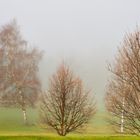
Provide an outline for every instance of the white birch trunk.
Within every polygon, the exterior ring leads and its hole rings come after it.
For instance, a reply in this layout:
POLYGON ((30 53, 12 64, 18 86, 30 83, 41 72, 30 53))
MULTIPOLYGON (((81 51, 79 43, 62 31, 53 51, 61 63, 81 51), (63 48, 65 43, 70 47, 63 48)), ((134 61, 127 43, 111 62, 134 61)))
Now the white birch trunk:
POLYGON ((23 112, 24 124, 27 124, 27 117, 26 110, 23 110, 23 112))
MULTIPOLYGON (((124 110, 122 108, 121 117, 121 123, 120 132, 123 133, 124 131, 124 110)), ((122 106, 124 109, 124 98, 123 96, 122 106)))

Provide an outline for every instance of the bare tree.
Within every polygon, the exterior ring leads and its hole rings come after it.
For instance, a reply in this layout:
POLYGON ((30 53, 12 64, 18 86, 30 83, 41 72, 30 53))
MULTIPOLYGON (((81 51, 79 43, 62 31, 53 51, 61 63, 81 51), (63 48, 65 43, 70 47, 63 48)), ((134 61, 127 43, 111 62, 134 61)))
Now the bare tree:
POLYGON ((48 125, 52 127, 56 130, 58 134, 64 136, 68 133, 83 125, 85 123, 87 123, 91 116, 94 115, 95 111, 95 104, 94 99, 89 98, 89 92, 84 90, 83 87, 82 82, 79 78, 75 77, 69 67, 64 64, 61 64, 56 73, 57 74, 54 74, 50 80, 49 88, 48 91, 43 94, 41 99, 40 112, 41 122, 48 125))
POLYGON ((107 109, 114 117, 114 119, 110 121, 114 126, 119 126, 120 128, 120 132, 122 132, 134 134, 139 135, 140 133, 140 33, 137 29, 135 32, 126 36, 122 45, 122 48, 119 49, 119 51, 118 55, 115 60, 115 65, 112 67, 110 67, 110 70, 113 74, 108 87, 106 97, 106 105, 107 109))
POLYGON ((15 105, 21 108, 23 112, 24 120, 25 125, 27 122, 26 107, 29 106, 34 106, 39 94, 41 87, 40 81, 38 77, 38 64, 41 58, 42 53, 38 50, 34 48, 34 49, 29 48, 28 43, 24 40, 22 38, 19 31, 15 21, 14 21, 9 24, 5 25, 1 30, 0 35, 0 48, 1 56, 0 54, 1 59, 0 74, 2 81, 0 84, 1 96, 1 104, 8 105, 15 105))

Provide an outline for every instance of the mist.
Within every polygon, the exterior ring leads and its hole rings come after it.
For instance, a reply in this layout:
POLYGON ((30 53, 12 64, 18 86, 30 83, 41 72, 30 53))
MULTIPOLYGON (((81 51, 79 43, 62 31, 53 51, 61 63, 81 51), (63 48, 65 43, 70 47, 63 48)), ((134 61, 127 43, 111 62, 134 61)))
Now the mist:
POLYGON ((140 24, 140 11, 139 4, 140 6, 140 1, 136 0, 116 0, 118 1, 108 0, 105 1, 101 0, 73 0, 69 1, 61 0, 35 0, 37 1, 31 0, 14 0, 10 1, 6 0, 0 0, 0 25, 2 26, 10 21, 15 18, 17 21, 24 38, 30 42, 32 46, 36 46, 40 49, 44 51, 44 56, 40 65, 40 70, 39 74, 43 85, 43 89, 47 89, 48 84, 48 80, 52 73, 56 71, 56 69, 60 63, 64 60, 74 71, 78 75, 82 78, 85 84, 88 88, 92 89, 93 93, 98 101, 98 104, 101 104, 105 93, 105 87, 109 78, 109 73, 107 69, 107 62, 111 63, 116 53, 117 47, 119 47, 124 36, 126 32, 130 32, 136 28, 136 26, 140 24))

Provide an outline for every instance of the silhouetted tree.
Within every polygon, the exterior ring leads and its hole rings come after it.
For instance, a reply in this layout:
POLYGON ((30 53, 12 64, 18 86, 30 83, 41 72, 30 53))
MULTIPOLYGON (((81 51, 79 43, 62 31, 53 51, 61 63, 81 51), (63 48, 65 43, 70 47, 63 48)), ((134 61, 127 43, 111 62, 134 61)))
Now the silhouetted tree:
POLYGON ((0 64, 0 77, 1 81, 0 83, 1 97, 1 104, 8 105, 15 105, 21 108, 23 112, 24 118, 24 122, 26 125, 27 121, 26 108, 28 106, 34 106, 36 101, 37 101, 38 96, 41 89, 41 85, 37 74, 38 72, 38 64, 41 58, 42 54, 40 51, 34 48, 33 49, 29 48, 28 43, 24 40, 22 38, 20 34, 19 30, 15 21, 14 21, 9 24, 3 26, 0 32, 0 59, 1 57, 0 64))
POLYGON ((88 122, 88 121, 93 114, 94 116, 95 110, 95 103, 93 98, 91 99, 88 91, 85 91, 83 88, 82 81, 73 74, 69 67, 64 64, 61 64, 56 73, 51 77, 48 91, 43 94, 41 100, 40 110, 40 114, 41 120, 43 124, 46 124, 52 127, 56 130, 58 134, 64 136, 68 133, 75 130, 77 128, 88 122))
POLYGON ((136 30, 135 32, 126 36, 123 43, 121 48, 119 50, 118 56, 116 57, 115 62, 113 67, 110 67, 110 71, 111 71, 113 75, 107 90, 106 99, 106 106, 108 111, 114 116, 110 122, 115 126, 119 126, 120 128, 120 132, 123 133, 129 133, 139 135, 140 133, 140 34, 139 30, 136 30))

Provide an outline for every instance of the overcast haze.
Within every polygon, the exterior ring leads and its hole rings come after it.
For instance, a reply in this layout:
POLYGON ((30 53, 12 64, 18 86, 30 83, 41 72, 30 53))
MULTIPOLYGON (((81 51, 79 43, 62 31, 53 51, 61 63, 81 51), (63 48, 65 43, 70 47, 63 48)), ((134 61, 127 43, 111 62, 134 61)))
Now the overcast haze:
POLYGON ((105 86, 108 78, 108 73, 106 69, 107 61, 112 62, 113 58, 116 53, 117 48, 122 40, 126 32, 130 32, 135 30, 136 25, 140 25, 140 0, 48 0, 0 0, 0 24, 1 26, 9 22, 14 18, 16 19, 18 24, 20 27, 23 37, 32 44, 45 51, 45 54, 40 66, 40 75, 43 82, 43 88, 46 89, 47 85, 48 78, 56 69, 62 60, 65 60, 77 74, 81 76, 84 81, 85 85, 93 90, 96 96, 100 103, 105 92, 105 86))

